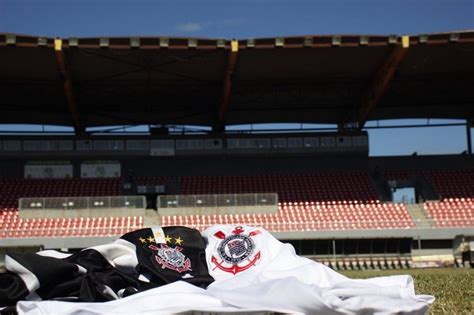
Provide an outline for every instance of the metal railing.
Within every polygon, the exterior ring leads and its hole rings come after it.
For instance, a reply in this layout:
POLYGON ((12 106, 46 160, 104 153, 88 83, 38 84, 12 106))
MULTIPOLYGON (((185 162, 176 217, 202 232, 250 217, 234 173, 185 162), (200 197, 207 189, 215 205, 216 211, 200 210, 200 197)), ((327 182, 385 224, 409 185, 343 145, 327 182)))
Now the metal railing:
POLYGON ((81 210, 104 209, 146 209, 146 200, 144 196, 98 196, 94 197, 63 197, 41 198, 19 198, 19 210, 81 210))
MULTIPOLYGON (((305 232, 316 231, 367 230, 381 230, 404 229, 421 229, 415 226, 415 222, 410 220, 402 221, 378 221, 374 220, 368 221, 301 221, 275 222, 265 222, 266 220, 259 221, 257 219, 249 223, 248 220, 239 220, 239 216, 222 215, 222 224, 242 224, 254 226, 259 226, 273 232, 294 231, 296 232, 301 231, 305 232)), ((419 220, 430 223, 430 227, 422 228, 425 229, 453 228, 474 227, 474 219, 459 219, 455 220, 419 220)), ((212 225, 201 217, 195 216, 192 218, 184 216, 180 218, 178 216, 178 221, 172 224, 184 225, 202 230, 212 225)))
POLYGON ((172 195, 158 196, 157 201, 158 208, 200 208, 205 207, 209 208, 224 207, 259 206, 268 206, 272 205, 275 206, 278 204, 278 195, 274 193, 254 193, 250 194, 222 194, 200 195, 172 195))

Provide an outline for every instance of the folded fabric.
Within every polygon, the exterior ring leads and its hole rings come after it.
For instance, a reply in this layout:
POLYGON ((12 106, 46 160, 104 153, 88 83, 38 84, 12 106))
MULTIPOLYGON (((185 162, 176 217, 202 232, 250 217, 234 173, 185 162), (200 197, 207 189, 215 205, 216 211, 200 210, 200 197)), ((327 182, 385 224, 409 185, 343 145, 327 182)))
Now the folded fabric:
POLYGON ((350 279, 321 264, 297 255, 291 245, 282 243, 262 228, 245 226, 220 225, 209 228, 201 234, 197 231, 182 227, 171 227, 144 229, 129 233, 110 244, 92 247, 75 254, 45 251, 34 254, 7 257, 7 268, 10 272, 0 276, 0 301, 6 306, 18 301, 16 305, 19 314, 123 314, 128 313, 165 314, 189 311, 227 313, 274 311, 282 313, 322 314, 424 314, 434 300, 433 296, 415 295, 412 277, 408 276, 380 277, 362 280, 350 279), (39 258, 48 259, 48 267, 37 266, 39 258), (76 302, 64 301, 71 298, 76 302))
POLYGON ((283 308, 302 313, 317 314, 423 314, 427 311, 429 304, 434 301, 434 297, 426 295, 415 295, 413 280, 410 276, 402 276, 380 277, 363 280, 350 279, 321 264, 297 255, 290 244, 283 244, 264 229, 245 226, 228 226, 223 225, 211 227, 202 233, 207 240, 206 257, 210 273, 215 280, 206 290, 209 294, 228 304, 242 309, 259 307, 268 309, 283 308))
POLYGON ((100 302, 114 300, 132 294, 181 280, 204 288, 214 280, 209 274, 205 259, 205 243, 199 231, 184 227, 156 227, 143 229, 128 233, 111 243, 88 248, 76 253, 69 253, 51 250, 42 251, 37 253, 15 254, 7 254, 5 262, 7 272, 0 275, 0 306, 14 305, 18 300, 42 300, 59 299, 73 301, 100 302))

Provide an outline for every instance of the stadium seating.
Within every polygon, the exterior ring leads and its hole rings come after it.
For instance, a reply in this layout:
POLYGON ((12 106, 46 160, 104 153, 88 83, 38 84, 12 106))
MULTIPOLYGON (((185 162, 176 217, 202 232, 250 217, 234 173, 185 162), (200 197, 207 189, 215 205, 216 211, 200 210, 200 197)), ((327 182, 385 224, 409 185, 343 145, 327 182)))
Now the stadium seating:
POLYGON ((0 238, 35 237, 64 237, 107 236, 117 236, 139 228, 143 226, 143 217, 107 217, 55 218, 29 219, 22 219, 18 218, 17 211, 5 211, 0 220, 0 225, 2 228, 0 232, 0 238))
POLYGON ((22 197, 43 197, 106 196, 121 195, 121 179, 115 179, 1 179, 0 184, 0 231, 0 238, 25 237, 83 236, 103 236, 120 235, 126 232, 143 226, 143 217, 127 217, 63 218, 20 219, 18 215, 18 199, 22 197))
MULTIPOLYGON (((182 194, 264 193, 277 192, 279 197, 278 212, 273 214, 243 214, 162 216, 162 225, 184 225, 202 229, 213 224, 238 223, 263 226, 272 231, 294 231, 411 228, 415 226, 404 204, 380 202, 366 172, 325 173, 222 176, 184 176, 179 178, 182 194)), ((117 235, 143 226, 143 217, 34 219, 19 219, 18 214, 18 201, 20 197, 106 196, 121 195, 121 179, 0 179, 0 237, 69 236, 94 236, 117 235)), ((474 226, 474 170, 450 171, 404 171, 384 172, 385 179, 408 179, 423 175, 441 197, 441 201, 423 203, 427 216, 434 220, 436 227, 451 227, 474 226)), ((178 177, 154 176, 156 177, 135 177, 136 183, 140 185, 162 185, 172 179, 177 181, 178 177)))
POLYGON ((455 227, 474 226, 474 170, 467 170, 435 170, 413 171, 399 171, 385 172, 384 175, 387 180, 400 179, 398 180, 413 178, 417 176, 422 176, 430 182, 440 197, 440 201, 432 202, 434 201, 425 202, 423 206, 428 217, 434 221, 434 225, 438 227, 455 227))
POLYGON ((474 226, 474 170, 451 170, 447 171, 435 171, 425 172, 425 176, 429 179, 433 186, 440 196, 440 202, 428 202, 424 204, 426 210, 429 216, 435 220, 436 226, 441 227, 466 226, 474 226))
POLYGON ((205 176, 183 177, 181 181, 181 187, 184 194, 217 194, 240 193, 256 193, 277 192, 279 197, 278 214, 263 214, 196 216, 162 216, 162 225, 187 225, 202 229, 210 225, 223 223, 261 225, 272 231, 302 231, 325 230, 368 229, 404 228, 411 228, 415 226, 403 204, 380 203, 372 186, 367 173, 363 172, 347 172, 341 173, 298 174, 242 176, 205 176))
POLYGON ((411 228, 415 225, 414 224, 405 208, 404 204, 382 204, 377 202, 372 204, 346 203, 333 203, 304 202, 300 203, 284 202, 279 204, 277 214, 231 214, 207 216, 203 215, 177 216, 162 216, 162 225, 184 225, 202 229, 214 224, 239 224, 260 225, 271 231, 279 232, 284 231, 342 230, 363 229, 411 228))
POLYGON ((118 179, 0 179, 0 191, 2 195, 0 202, 0 206, 11 208, 16 208, 18 205, 18 198, 23 197, 62 197, 85 196, 109 196, 121 194, 121 181, 118 179))
POLYGON ((474 198, 474 170, 448 170, 446 171, 427 171, 423 173, 430 181, 439 194, 442 200, 447 200, 451 198, 474 198))
POLYGON ((449 198, 440 202, 428 202, 424 204, 425 209, 429 215, 435 222, 436 226, 441 227, 474 226, 474 199, 468 198, 449 198))
POLYGON ((375 192, 372 187, 367 173, 361 172, 353 172, 349 173, 335 173, 276 175, 236 176, 193 176, 183 177, 181 181, 182 194, 216 194, 239 193, 260 193, 277 192, 280 201, 289 202, 320 201, 334 201, 339 202, 352 200, 356 200, 369 203, 374 202, 378 199, 375 192))

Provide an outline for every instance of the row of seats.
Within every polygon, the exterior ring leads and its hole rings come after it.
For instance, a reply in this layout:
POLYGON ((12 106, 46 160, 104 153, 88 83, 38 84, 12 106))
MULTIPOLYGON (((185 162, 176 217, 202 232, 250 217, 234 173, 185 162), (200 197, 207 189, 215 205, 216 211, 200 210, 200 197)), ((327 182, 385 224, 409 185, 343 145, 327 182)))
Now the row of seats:
POLYGON ((121 194, 121 179, 116 178, 112 179, 0 179, 0 238, 38 237, 116 236, 143 227, 143 217, 98 217, 64 218, 20 219, 18 215, 18 199, 22 197, 64 197, 87 196, 112 196, 121 194))
POLYGON ((329 205, 325 206, 305 205, 279 205, 278 210, 276 214, 248 214, 242 215, 236 214, 212 215, 162 216, 162 224, 166 226, 169 225, 184 225, 193 227, 199 229, 204 229, 209 226, 216 224, 239 224, 260 225, 271 231, 303 231, 326 230, 367 229, 412 228, 415 226, 411 218, 403 204, 379 204, 369 205, 329 205))
POLYGON ((434 221, 436 226, 441 227, 447 227, 460 226, 458 227, 474 226, 474 202, 469 198, 461 198, 465 201, 453 201, 453 197, 439 202, 427 202, 423 205, 427 213, 434 221))
POLYGON ((69 237, 108 236, 118 236, 136 229, 143 227, 143 218, 134 216, 130 217, 119 217, 65 218, 20 219, 16 216, 12 216, 10 220, 4 217, 0 223, 2 228, 0 231, 0 238, 37 237, 69 237))
POLYGON ((83 179, 79 180, 75 179, 25 179, 21 180, 15 179, 0 179, 0 191, 1 195, 0 206, 10 208, 18 207, 18 199, 22 197, 62 197, 85 196, 113 196, 121 194, 121 179, 116 178, 112 179, 83 179))
MULTIPOLYGON (((349 172, 347 173, 290 174, 269 175, 215 176, 183 176, 179 178, 181 190, 181 194, 220 194, 243 193, 278 193, 280 201, 289 202, 297 200, 304 201, 325 201, 329 200, 342 201, 360 200, 365 202, 368 201, 374 201, 378 199, 375 192, 372 188, 369 178, 365 172, 349 172)), ((177 177, 155 176, 149 177, 135 177, 134 179, 138 185, 163 185, 170 181, 179 179, 177 177)))
POLYGON ((366 201, 378 199, 376 193, 372 187, 367 173, 361 172, 349 172, 347 173, 328 173, 301 175, 297 174, 264 175, 246 176, 189 176, 181 178, 181 189, 183 194, 216 194, 239 193, 277 193, 280 201, 288 202, 295 201, 359 200, 366 201))
POLYGON ((448 200, 451 198, 470 198, 474 197, 474 170, 464 170, 460 171, 442 171, 435 173, 432 172, 425 175, 428 179, 433 185, 435 189, 439 194, 442 200, 443 201, 448 200))

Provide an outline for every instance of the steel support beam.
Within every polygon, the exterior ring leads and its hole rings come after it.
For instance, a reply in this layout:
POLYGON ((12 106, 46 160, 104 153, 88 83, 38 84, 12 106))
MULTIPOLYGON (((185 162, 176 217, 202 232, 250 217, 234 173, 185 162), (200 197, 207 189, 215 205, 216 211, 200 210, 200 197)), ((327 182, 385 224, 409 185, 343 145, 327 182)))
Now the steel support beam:
POLYGON ((350 127, 357 127, 359 130, 363 128, 369 116, 378 105, 383 96, 388 89, 391 83, 396 71, 408 50, 410 41, 409 36, 402 36, 402 43, 394 48, 388 57, 384 62, 377 70, 374 74, 370 83, 366 91, 363 95, 360 105, 356 110, 355 114, 348 120, 343 123, 345 128, 350 127))
POLYGON ((65 57, 64 53, 62 49, 62 39, 55 39, 54 44, 55 54, 58 67, 61 77, 63 81, 63 85, 64 93, 67 105, 72 117, 74 129, 76 134, 85 134, 85 128, 81 122, 80 113, 75 99, 73 87, 70 73, 66 65, 65 57))
POLYGON ((238 49, 239 45, 237 40, 231 40, 231 49, 229 53, 228 61, 223 81, 222 95, 218 109, 218 113, 217 122, 215 126, 214 131, 219 132, 223 132, 225 128, 225 121, 231 94, 232 88, 232 78, 235 68, 237 61, 238 53, 238 49))
POLYGON ((466 119, 466 127, 467 145, 467 153, 470 155, 472 155, 472 146, 471 131, 472 121, 468 119, 467 121, 466 119))

